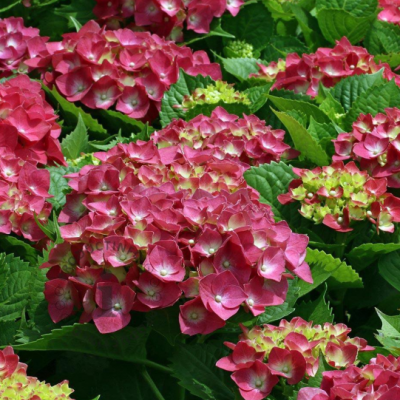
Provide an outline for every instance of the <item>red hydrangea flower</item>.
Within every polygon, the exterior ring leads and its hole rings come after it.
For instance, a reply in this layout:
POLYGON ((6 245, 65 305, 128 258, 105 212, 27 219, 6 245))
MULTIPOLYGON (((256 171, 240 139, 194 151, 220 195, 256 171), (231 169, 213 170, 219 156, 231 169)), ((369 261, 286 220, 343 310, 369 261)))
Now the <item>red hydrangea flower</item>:
POLYGON ((400 25, 400 13, 399 4, 398 0, 379 0, 379 7, 383 9, 378 15, 378 19, 386 22, 391 23, 398 25, 400 25))
POLYGON ((400 222, 400 199, 387 192, 387 178, 376 179, 369 176, 367 171, 360 171, 353 161, 345 165, 340 161, 336 161, 330 166, 309 170, 294 168, 293 172, 301 178, 290 182, 288 193, 278 196, 278 200, 283 204, 299 201, 301 205, 299 212, 305 217, 312 220, 317 224, 321 223, 340 232, 348 232, 352 230, 351 224, 355 221, 368 220, 375 225, 378 232, 379 230, 394 233, 394 222, 400 222))
POLYGON ((198 33, 208 33, 210 30, 210 24, 214 18, 220 18, 224 12, 229 11, 231 15, 236 16, 244 2, 243 0, 138 0, 116 0, 112 1, 104 0, 96 0, 96 6, 93 13, 100 19, 100 22, 105 23, 109 29, 117 29, 124 23, 127 18, 133 17, 134 22, 129 24, 128 27, 134 30, 146 29, 161 36, 177 41, 181 41, 183 37, 182 31, 185 23, 188 30, 192 30, 198 33))
POLYGON ((136 32, 126 29, 107 31, 91 20, 76 33, 64 34, 62 42, 48 43, 50 55, 43 57, 40 53, 25 62, 26 64, 39 70, 45 83, 50 86, 55 84, 58 90, 71 102, 81 102, 91 109, 108 109, 112 107, 136 119, 151 120, 157 117, 163 95, 170 85, 177 82, 180 68, 190 75, 209 75, 215 80, 221 79, 221 71, 218 64, 212 64, 204 51, 193 52, 187 47, 179 47, 174 43, 147 32, 136 32))
POLYGON ((217 363, 217 367, 232 372, 232 378, 237 384, 244 399, 263 398, 271 392, 273 387, 278 381, 278 377, 284 377, 289 385, 294 385, 306 378, 315 376, 318 371, 320 355, 324 356, 327 362, 334 368, 348 367, 356 363, 358 352, 369 351, 373 350, 364 339, 348 337, 351 330, 342 324, 333 325, 327 322, 324 326, 317 325, 313 326, 312 322, 307 322, 297 316, 290 322, 282 320, 278 326, 266 325, 260 327, 256 326, 250 330, 242 326, 243 333, 237 344, 227 342, 224 344, 233 351, 230 355, 221 359, 217 363), (263 378, 259 380, 259 385, 255 384, 257 378, 262 376, 266 377, 271 386, 265 386, 264 391, 269 393, 260 393, 256 390, 262 387, 263 378))
POLYGON ((282 60, 278 64, 274 63, 269 67, 260 65, 260 70, 258 74, 252 74, 250 77, 263 78, 269 81, 276 80, 271 89, 283 89, 292 90, 298 93, 303 93, 315 97, 318 93, 320 83, 325 87, 330 88, 344 78, 349 76, 374 73, 383 68, 384 72, 383 76, 389 80, 395 78, 396 83, 400 85, 400 77, 391 71, 390 65, 383 63, 376 64, 373 55, 369 54, 365 48, 351 45, 347 38, 343 37, 339 42, 337 40, 335 48, 319 48, 315 53, 309 54, 303 54, 301 57, 295 53, 289 54, 286 59, 286 67, 282 71, 282 60))
POLYGON ((275 223, 270 207, 259 202, 257 193, 248 187, 242 175, 249 166, 234 158, 218 159, 212 150, 175 146, 158 149, 154 142, 137 142, 126 145, 121 143, 106 153, 95 153, 103 164, 86 166, 79 172, 68 176, 72 193, 67 195, 67 202, 59 218, 64 243, 53 247, 44 268, 50 268, 46 290, 52 320, 59 320, 60 315, 52 309, 59 299, 55 297, 53 288, 61 280, 70 291, 73 286, 79 302, 69 302, 66 314, 70 315, 83 306, 82 322, 93 320, 102 333, 121 330, 130 320, 129 310, 144 312, 171 306, 180 300, 180 324, 182 332, 191 335, 209 333, 222 327, 241 308, 256 315, 262 313, 266 307, 284 303, 288 287, 287 279, 295 275, 311 283, 311 274, 305 259, 308 240, 306 236, 293 233, 285 222, 275 223))
POLYGON ((48 165, 57 164, 62 165, 66 165, 58 138, 61 133, 61 128, 56 121, 58 117, 54 112, 53 108, 45 101, 44 93, 41 89, 40 83, 32 81, 24 74, 6 81, 0 85, 0 149, 5 149, 15 154, 17 157, 35 164, 48 165))
POLYGON ((400 188, 400 109, 396 108, 387 108, 384 113, 379 113, 374 117, 370 114, 365 115, 361 114, 355 123, 353 123, 353 130, 349 133, 341 133, 334 142, 336 153, 333 157, 334 160, 345 160, 352 159, 359 162, 362 169, 367 170, 372 177, 377 178, 386 178, 389 187, 400 188))
POLYGON ((161 148, 172 146, 190 147, 196 149, 211 150, 217 158, 222 159, 238 158, 243 162, 250 165, 260 165, 274 161, 279 162, 281 158, 291 159, 297 157, 299 153, 283 142, 285 132, 281 130, 275 130, 268 126, 255 115, 239 117, 230 114, 220 106, 212 112, 211 117, 200 115, 188 122, 181 120, 175 120, 162 130, 155 132, 152 136, 152 140, 161 148))
POLYGON ((12 75, 14 70, 20 73, 25 73, 30 72, 32 68, 25 64, 25 60, 35 57, 45 57, 48 53, 46 46, 48 38, 40 36, 39 28, 25 27, 23 18, 9 17, 11 18, 0 19, 0 78, 12 75))
MULTIPOLYGON (((35 221, 34 217, 35 213, 41 223, 46 224, 52 208, 50 203, 46 202, 46 199, 52 197, 48 192, 50 185, 50 175, 48 170, 40 170, 35 166, 18 158, 6 148, 0 147, 0 232, 7 234, 14 233, 34 242, 38 241, 46 237, 35 221)), ((0 133, 2 128, 0 124, 0 133)))
POLYGON ((298 400, 328 400, 333 399, 337 400, 358 399, 379 400, 394 400, 400 398, 400 359, 390 355, 386 357, 382 355, 378 354, 376 358, 371 359, 370 363, 362 367, 350 366, 344 370, 323 372, 323 377, 320 388, 302 388, 299 393, 298 400))

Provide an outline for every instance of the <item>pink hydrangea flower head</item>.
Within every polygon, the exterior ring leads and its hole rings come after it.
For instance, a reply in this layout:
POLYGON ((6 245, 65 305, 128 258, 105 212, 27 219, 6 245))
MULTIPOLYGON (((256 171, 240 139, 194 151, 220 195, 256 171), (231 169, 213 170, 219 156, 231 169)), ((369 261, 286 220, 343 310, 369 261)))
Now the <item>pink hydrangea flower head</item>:
POLYGON ((236 16, 244 2, 243 0, 193 0, 189 1, 183 0, 115 0, 111 2, 107 0, 96 0, 96 6, 93 11, 99 19, 101 23, 106 25, 108 29, 118 29, 123 23, 134 30, 145 29, 164 37, 177 41, 183 41, 183 36, 182 31, 185 23, 188 30, 192 30, 198 33, 208 33, 210 30, 210 25, 213 19, 221 17, 224 12, 228 11, 231 15, 236 16))
MULTIPOLYGON (((153 141, 137 143, 119 144, 107 152, 95 153, 101 165, 86 165, 78 172, 67 175, 72 190, 58 219, 66 224, 60 228, 64 243, 58 244, 51 250, 48 262, 41 267, 49 269, 46 296, 53 319, 58 321, 83 308, 81 322, 94 321, 100 332, 107 333, 122 329, 130 322, 130 311, 147 312, 172 306, 180 299, 180 324, 182 332, 189 335, 207 334, 224 326, 226 321, 240 310, 258 315, 269 306, 283 304, 288 290, 288 279, 296 275, 310 282, 311 276, 308 265, 304 262, 308 240, 307 236, 294 234, 285 222, 275 223, 270 207, 258 201, 258 194, 246 185, 242 174, 249 166, 236 158, 219 158, 209 149, 175 146, 157 147, 153 141), (62 316, 56 306, 66 292, 69 300, 62 316), (59 285, 67 290, 57 291, 59 285)), ((256 126, 258 120, 248 117, 244 122, 256 126)), ((236 116, 223 115, 233 121, 236 116)))
POLYGON ((263 79, 269 82, 274 81, 273 89, 281 89, 292 90, 298 93, 302 93, 314 97, 318 94, 319 85, 321 84, 325 87, 330 88, 344 78, 349 76, 374 73, 383 68, 384 70, 383 76, 389 80, 394 78, 397 84, 400 84, 400 77, 393 72, 388 64, 384 63, 377 64, 374 60, 374 56, 368 53, 365 48, 357 46, 352 46, 347 38, 343 37, 341 40, 336 42, 336 46, 332 48, 319 48, 315 53, 309 54, 303 54, 301 57, 295 53, 289 54, 285 61, 273 62, 266 66, 259 64, 260 70, 257 74, 252 74, 251 77, 263 79))
MULTIPOLYGON (((165 91, 178 80, 180 67, 191 75, 209 75, 215 80, 221 79, 221 71, 218 64, 211 64, 206 52, 192 52, 188 47, 179 47, 175 43, 146 32, 134 32, 129 29, 119 29, 115 31, 108 31, 100 27, 95 21, 89 21, 78 33, 65 34, 61 43, 48 43, 49 55, 35 54, 26 61, 27 65, 41 72, 44 83, 50 86, 55 84, 60 93, 69 101, 82 103, 92 109, 104 109, 115 108, 132 118, 150 121, 157 117, 165 91)), ((146 0, 141 3, 146 10, 157 7, 146 0)), ((106 9, 109 2, 104 2, 106 9)), ((141 6, 137 1, 137 7, 141 6)))
POLYGON ((301 205, 300 212, 306 218, 312 220, 317 224, 321 223, 339 232, 347 232, 353 229, 351 225, 357 221, 368 220, 376 226, 377 231, 394 232, 394 222, 400 221, 400 199, 387 192, 387 178, 373 178, 369 176, 367 171, 360 171, 353 161, 345 165, 342 161, 336 161, 329 166, 311 170, 293 169, 300 178, 292 181, 289 186, 289 192, 278 197, 279 201, 283 204, 299 201, 301 205))
MULTIPOLYGON (((351 330, 342 324, 334 325, 327 322, 324 326, 316 325, 297 317, 290 321, 282 320, 278 326, 268 325, 254 327, 250 330, 242 326, 243 333, 238 343, 225 343, 233 352, 217 362, 217 367, 228 371, 233 372, 232 378, 237 384, 243 396, 242 390, 249 390, 249 377, 254 369, 259 370, 259 364, 264 365, 272 376, 284 378, 289 385, 294 385, 303 380, 316 375, 318 371, 320 356, 325 357, 326 361, 335 369, 345 368, 354 366, 359 352, 374 350, 362 339, 348 337, 351 330), (241 375, 237 373, 243 371, 241 375)), ((316 390, 315 395, 323 393, 316 390)))
POLYGON ((328 400, 334 398, 339 400, 352 398, 356 399, 367 398, 373 400, 387 400, 400 398, 400 378, 399 359, 391 355, 387 357, 378 354, 376 358, 371 359, 370 363, 362 367, 357 367, 352 365, 343 370, 324 372, 320 388, 301 388, 298 399, 303 400, 328 400))

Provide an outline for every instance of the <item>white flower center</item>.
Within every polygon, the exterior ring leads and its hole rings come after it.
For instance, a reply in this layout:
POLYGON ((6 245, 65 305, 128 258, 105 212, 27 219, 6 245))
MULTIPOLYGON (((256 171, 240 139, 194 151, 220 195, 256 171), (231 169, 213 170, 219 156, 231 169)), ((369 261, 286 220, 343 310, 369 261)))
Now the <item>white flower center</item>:
POLYGON ((222 299, 222 296, 218 295, 216 297, 215 295, 215 300, 217 303, 221 303, 222 299))
POLYGON ((120 311, 122 307, 121 307, 120 303, 116 303, 114 306, 114 310, 118 311, 119 309, 120 311))
POLYGON ((258 388, 260 388, 262 386, 263 382, 259 379, 258 378, 255 382, 255 386, 258 388))
POLYGON ((311 199, 314 195, 314 194, 310 192, 310 193, 307 194, 307 197, 311 199))
POLYGON ((191 239, 187 242, 189 242, 189 244, 193 245, 195 242, 193 239, 191 239))
POLYGON ((154 296, 155 292, 154 290, 149 290, 148 293, 149 296, 154 296))
POLYGON ((289 370, 288 366, 284 366, 282 370, 285 374, 286 373, 290 371, 289 370))
POLYGON ((224 267, 226 268, 230 267, 230 262, 228 261, 224 261, 223 264, 224 267))
POLYGON ((341 217, 339 217, 337 221, 338 221, 339 224, 343 223, 343 218, 341 217))
POLYGON ((332 196, 335 196, 336 194, 337 193, 333 190, 332 190, 328 193, 332 196))
POLYGON ((191 319, 196 320, 198 319, 198 314, 194 312, 190 315, 191 319))
POLYGON ((210 253, 208 254, 214 254, 215 253, 215 249, 214 248, 210 248, 208 252, 210 253))
POLYGON ((166 269, 162 269, 160 272, 161 277, 162 276, 166 276, 168 273, 166 269))
POLYGON ((267 271, 268 267, 267 265, 262 265, 261 269, 263 272, 267 271))
POLYGON ((248 298, 247 303, 250 307, 253 307, 254 305, 254 300, 253 299, 249 299, 248 298))

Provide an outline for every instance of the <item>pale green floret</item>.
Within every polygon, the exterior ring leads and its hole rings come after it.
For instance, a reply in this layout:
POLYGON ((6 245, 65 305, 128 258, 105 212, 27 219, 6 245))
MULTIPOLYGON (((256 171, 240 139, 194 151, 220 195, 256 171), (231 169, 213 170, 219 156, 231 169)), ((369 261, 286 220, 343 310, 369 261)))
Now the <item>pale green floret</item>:
POLYGON ((253 45, 250 44, 240 40, 236 40, 231 42, 230 42, 226 49, 226 52, 229 57, 234 58, 254 58, 254 52, 253 54, 254 49, 253 45))
POLYGON ((182 104, 183 108, 188 109, 194 108, 196 105, 211 104, 216 104, 222 102, 227 104, 240 103, 246 105, 250 105, 251 103, 247 95, 234 90, 233 85, 227 83, 222 81, 217 81, 213 84, 209 85, 205 88, 198 88, 193 92, 191 96, 186 96, 184 99, 182 104))

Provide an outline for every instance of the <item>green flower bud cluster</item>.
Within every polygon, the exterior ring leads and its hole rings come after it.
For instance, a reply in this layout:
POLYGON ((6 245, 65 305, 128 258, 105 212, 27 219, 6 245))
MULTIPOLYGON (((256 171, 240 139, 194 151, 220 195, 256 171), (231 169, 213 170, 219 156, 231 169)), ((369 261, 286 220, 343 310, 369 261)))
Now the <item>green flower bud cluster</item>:
POLYGON ((54 386, 40 381, 35 378, 26 376, 25 373, 17 372, 10 376, 0 381, 0 398, 3 400, 24 400, 28 399, 43 400, 62 400, 71 399, 70 396, 73 392, 69 387, 66 381, 54 386))
POLYGON ((231 41, 227 47, 225 48, 225 52, 228 57, 233 58, 254 58, 254 49, 253 45, 250 44, 240 40, 234 40, 236 41, 231 41))
POLYGON ((217 104, 221 102, 228 104, 239 103, 246 105, 250 105, 251 103, 247 95, 234 90, 233 85, 222 81, 217 81, 213 84, 209 85, 205 88, 198 88, 193 92, 191 96, 186 96, 183 100, 182 107, 185 109, 189 109, 193 108, 197 105, 210 104, 217 104))
POLYGON ((294 179, 289 186, 289 193, 279 196, 278 200, 283 204, 299 201, 301 205, 300 212, 305 218, 312 220, 317 224, 322 223, 338 231, 343 232, 351 231, 350 225, 352 221, 368 220, 377 226, 377 229, 393 233, 394 227, 393 223, 400 219, 400 200, 387 192, 387 179, 375 179, 370 177, 366 171, 360 171, 353 161, 345 165, 340 161, 329 166, 312 170, 293 169, 294 173, 302 179, 294 179))

